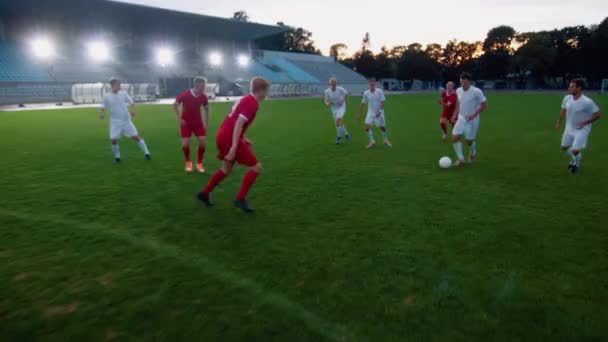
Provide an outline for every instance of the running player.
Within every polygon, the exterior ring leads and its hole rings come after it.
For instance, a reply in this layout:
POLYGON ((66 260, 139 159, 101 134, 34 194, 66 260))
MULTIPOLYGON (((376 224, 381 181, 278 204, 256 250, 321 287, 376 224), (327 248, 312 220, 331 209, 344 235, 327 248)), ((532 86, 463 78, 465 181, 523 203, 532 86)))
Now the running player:
POLYGON ((442 106, 442 113, 440 119, 440 125, 442 132, 442 140, 445 142, 447 139, 448 134, 447 127, 447 122, 451 122, 452 128, 456 122, 451 120, 455 111, 457 100, 457 96, 454 90, 454 83, 450 81, 446 85, 446 90, 441 92, 441 97, 437 100, 438 104, 442 106))
POLYGON ((206 136, 210 112, 208 103, 208 99, 205 93, 205 89, 207 80, 203 77, 198 76, 194 78, 194 87, 183 92, 177 97, 173 105, 173 109, 180 125, 180 133, 182 145, 182 149, 185 159, 185 170, 188 174, 192 172, 192 163, 190 157, 190 140, 192 135, 195 135, 198 141, 197 160, 196 167, 198 172, 202 173, 206 171, 203 166, 203 160, 206 144, 206 136), (203 121, 201 113, 201 107, 205 108, 205 116, 203 121), (182 108, 180 114, 180 103, 182 108))
POLYGON ((481 90, 473 86, 471 82, 472 78, 471 74, 464 72, 460 78, 461 87, 457 89, 458 102, 456 106, 457 110, 453 113, 452 121, 456 121, 452 134, 452 140, 454 149, 458 159, 455 165, 461 167, 464 163, 464 158, 463 149, 460 136, 464 136, 469 147, 469 162, 473 162, 476 157, 476 139, 480 122, 480 114, 487 109, 487 99, 481 90))
POLYGON ((348 92, 342 87, 337 87, 337 78, 330 78, 329 83, 330 87, 325 90, 324 102, 331 109, 337 132, 336 144, 341 144, 343 135, 348 143, 350 140, 350 136, 344 125, 343 119, 346 111, 346 103, 348 92))
POLYGON ((561 149, 567 152, 572 159, 567 169, 574 175, 580 167, 582 156, 582 150, 586 148, 589 136, 594 122, 600 119, 600 113, 599 108, 594 101, 583 94, 584 80, 580 79, 575 79, 570 82, 568 92, 570 93, 562 100, 562 109, 556 125, 557 130, 561 129, 565 117, 566 125, 563 135, 561 145, 561 149))
POLYGON ((105 117, 105 113, 107 109, 110 113, 110 126, 109 135, 111 142, 114 159, 114 163, 118 164, 121 163, 121 156, 118 141, 122 135, 133 139, 137 144, 144 154, 147 160, 151 160, 151 155, 144 140, 139 136, 136 128, 132 122, 130 117, 135 117, 136 113, 134 103, 130 96, 125 92, 120 90, 121 86, 121 81, 113 77, 110 81, 111 91, 110 93, 105 94, 101 103, 99 115, 102 121, 105 117))
POLYGON ((216 141, 218 152, 218 159, 223 161, 222 166, 211 178, 206 186, 197 196, 206 206, 211 207, 210 193, 233 169, 236 162, 249 168, 243 179, 240 189, 236 197, 235 206, 247 213, 251 213, 255 211, 248 203, 246 199, 247 194, 261 171, 262 166, 251 149, 251 141, 244 135, 253 122, 259 108, 259 102, 266 98, 270 84, 265 78, 255 77, 251 81, 251 93, 235 104, 231 112, 224 120, 217 134, 216 141))
POLYGON ((366 104, 368 105, 368 112, 365 121, 365 131, 367 132, 369 139, 369 143, 366 147, 368 149, 376 145, 372 128, 373 125, 379 127, 382 132, 384 143, 387 147, 392 147, 391 143, 388 139, 384 109, 384 105, 386 100, 385 96, 382 90, 376 88, 376 81, 373 77, 368 80, 369 89, 364 92, 357 117, 359 121, 366 104))

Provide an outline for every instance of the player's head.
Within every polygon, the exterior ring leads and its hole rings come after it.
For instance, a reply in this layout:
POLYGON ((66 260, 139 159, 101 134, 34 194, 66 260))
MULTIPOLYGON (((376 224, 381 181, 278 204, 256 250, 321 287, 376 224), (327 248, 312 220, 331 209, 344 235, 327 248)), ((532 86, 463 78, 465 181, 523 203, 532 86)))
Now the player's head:
POLYGON ((568 91, 571 95, 577 95, 581 94, 584 88, 585 82, 582 78, 577 78, 570 81, 568 91))
POLYGON ((204 93, 207 81, 208 80, 204 77, 200 76, 196 76, 193 80, 194 88, 197 93, 204 93))
POLYGON ((451 93, 452 91, 453 93, 454 87, 454 82, 450 81, 448 83, 447 81, 446 88, 447 92, 451 93))
POLYGON ((460 76, 460 83, 462 87, 466 90, 467 89, 471 86, 472 79, 472 75, 471 74, 467 72, 463 72, 460 76))
POLYGON ((376 89, 376 79, 374 78, 369 78, 368 81, 369 89, 373 91, 376 89))
POLYGON ((329 79, 329 84, 332 89, 335 89, 337 86, 337 79, 333 77, 329 79))
POLYGON ((115 93, 119 91, 121 87, 121 82, 119 79, 115 78, 111 78, 109 82, 110 83, 111 91, 115 93))
POLYGON ((267 97, 270 85, 270 82, 264 78, 260 77, 254 77, 251 81, 251 91, 254 96, 259 100, 263 100, 267 97))

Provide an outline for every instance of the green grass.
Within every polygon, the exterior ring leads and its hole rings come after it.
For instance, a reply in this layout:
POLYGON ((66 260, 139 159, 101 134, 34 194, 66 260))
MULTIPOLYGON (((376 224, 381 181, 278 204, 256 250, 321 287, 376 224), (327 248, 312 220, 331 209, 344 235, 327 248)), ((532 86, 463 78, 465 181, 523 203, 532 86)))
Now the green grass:
MULTIPOLYGON (((561 134, 553 130, 561 95, 489 94, 489 110, 483 114, 478 144, 479 158, 475 166, 441 171, 437 166, 439 157, 453 154, 450 144, 441 143, 438 125, 439 111, 432 95, 391 96, 387 103, 387 119, 394 148, 363 149, 367 138, 353 119, 358 99, 351 99, 346 121, 354 142, 341 146, 332 145, 336 135, 329 115, 318 100, 265 101, 249 134, 265 170, 250 193, 250 200, 259 210, 255 216, 245 216, 231 206, 245 169, 240 168, 214 192, 216 208, 206 210, 193 199, 210 175, 185 175, 175 120, 168 106, 141 106, 135 123, 150 147, 155 160, 146 163, 134 142, 122 140, 123 166, 112 165, 106 122, 100 122, 94 109, 0 113, 0 331, 2 340, 100 341, 111 340, 407 341, 509 341, 602 340, 608 336, 608 215, 605 208, 608 191, 608 130, 602 119, 593 130, 580 174, 572 176, 566 172, 567 158, 558 150, 561 134)), ((229 104, 213 104, 213 134, 227 111, 229 104)), ((214 143, 205 156, 210 172, 218 168, 214 143)), ((606 111, 608 98, 596 98, 606 111)))

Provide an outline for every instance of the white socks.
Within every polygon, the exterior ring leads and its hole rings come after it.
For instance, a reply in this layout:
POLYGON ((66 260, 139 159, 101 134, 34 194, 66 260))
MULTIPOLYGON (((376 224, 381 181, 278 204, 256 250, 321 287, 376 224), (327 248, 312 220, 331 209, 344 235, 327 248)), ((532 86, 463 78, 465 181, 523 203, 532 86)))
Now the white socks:
POLYGON ((344 135, 349 135, 348 131, 347 130, 343 124, 341 127, 341 128, 344 135))
POLYGON ((384 141, 388 140, 388 133, 385 129, 385 131, 382 131, 383 139, 384 141))
POLYGON ((458 142, 453 144, 454 152, 455 150, 458 159, 462 161, 463 159, 464 161, 464 155, 463 151, 462 144, 459 140, 458 142))
POLYGON ((370 142, 375 142, 375 141, 372 129, 371 128, 367 131, 370 142))
POLYGON ((341 138, 342 136, 342 131, 343 133, 342 126, 336 126, 336 129, 338 138, 341 138))
POLYGON ((142 151, 143 151, 145 155, 149 155, 150 153, 146 144, 144 140, 142 139, 140 139, 137 143, 137 144, 142 151))
POLYGON ((582 159, 582 152, 580 152, 574 157, 574 161, 576 165, 576 166, 580 166, 580 163, 582 159))
POLYGON ((121 157, 120 152, 120 148, 118 144, 112 144, 112 152, 115 159, 120 159, 121 157))
POLYGON ((476 156, 477 152, 476 147, 476 143, 474 140, 473 143, 470 145, 469 150, 471 156, 476 156))

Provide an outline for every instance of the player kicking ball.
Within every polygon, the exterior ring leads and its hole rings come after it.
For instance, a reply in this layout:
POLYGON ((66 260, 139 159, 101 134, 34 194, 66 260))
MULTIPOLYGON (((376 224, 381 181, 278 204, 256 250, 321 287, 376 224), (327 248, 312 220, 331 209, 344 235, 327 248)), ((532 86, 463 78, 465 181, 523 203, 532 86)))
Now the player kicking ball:
POLYGON ((344 125, 343 120, 346 109, 346 103, 348 92, 342 87, 337 87, 337 78, 331 78, 329 81, 330 88, 326 89, 324 99, 325 105, 331 109, 337 132, 336 145, 341 144, 343 137, 343 135, 348 143, 350 140, 350 136, 344 125))
POLYGON ((384 143, 387 147, 392 147, 391 143, 388 139, 384 109, 384 105, 386 100, 385 96, 382 90, 376 88, 376 81, 373 77, 368 80, 369 89, 364 92, 357 119, 360 121, 361 115, 367 103, 368 111, 365 121, 365 130, 367 133, 370 141, 366 147, 368 149, 374 147, 376 144, 372 128, 374 125, 379 128, 382 132, 384 143))
POLYGON ((204 77, 196 76, 193 81, 194 87, 183 92, 177 97, 173 105, 173 109, 176 115, 177 120, 180 125, 180 133, 183 153, 185 158, 185 171, 190 174, 193 170, 190 155, 190 140, 192 135, 195 135, 198 141, 197 160, 196 167, 197 171, 201 173, 205 172, 203 165, 203 157, 205 152, 206 142, 206 136, 210 113, 208 99, 205 93, 205 89, 207 81, 204 77), (201 107, 204 107, 205 113, 204 121, 202 120, 201 107), (180 111, 180 104, 181 106, 181 114, 180 111))
POLYGON ((461 86, 456 92, 458 100, 456 105, 456 109, 451 120, 456 122, 453 129, 452 136, 453 147, 457 157, 456 167, 462 166, 465 162, 461 140, 463 134, 469 149, 469 155, 468 160, 471 164, 475 159, 477 154, 476 147, 476 139, 480 122, 480 114, 487 109, 487 99, 481 90, 472 85, 472 75, 466 72, 461 74, 460 80, 461 86))
POLYGON ((270 84, 265 78, 256 77, 251 80, 251 94, 244 97, 234 105, 231 112, 224 120, 216 136, 216 141, 218 152, 218 159, 222 161, 222 166, 211 178, 203 190, 197 196, 208 208, 213 205, 210 199, 210 193, 233 169, 236 162, 249 168, 243 179, 240 189, 234 202, 235 206, 247 213, 251 213, 255 211, 247 202, 246 197, 250 189, 261 171, 262 167, 250 147, 251 141, 244 135, 255 119, 259 106, 259 102, 266 98, 270 84))
POLYGON ((562 137, 561 150, 566 151, 572 160, 568 166, 570 173, 575 174, 580 167, 582 156, 582 150, 586 148, 589 136, 594 122, 600 119, 600 114, 599 107, 589 98, 583 94, 584 81, 581 79, 575 79, 570 82, 568 92, 570 93, 562 100, 562 109, 556 125, 556 130, 560 130, 565 117, 566 121, 566 126, 562 137))
POLYGON ((136 128, 130 119, 136 115, 134 102, 126 92, 120 90, 121 82, 115 78, 110 79, 111 92, 105 94, 101 103, 99 116, 102 121, 105 117, 105 111, 109 109, 110 115, 110 129, 109 134, 111 142, 114 159, 114 163, 118 164, 122 161, 118 141, 122 135, 133 139, 143 152, 147 160, 151 160, 151 155, 144 140, 139 136, 136 128))
POLYGON ((450 122, 453 128, 455 121, 452 120, 455 111, 457 100, 457 96, 454 90, 454 83, 450 81, 446 85, 446 89, 441 92, 441 97, 437 100, 438 104, 442 106, 442 113, 440 119, 440 125, 442 132, 442 141, 447 141, 448 132, 447 129, 447 122, 450 122))

